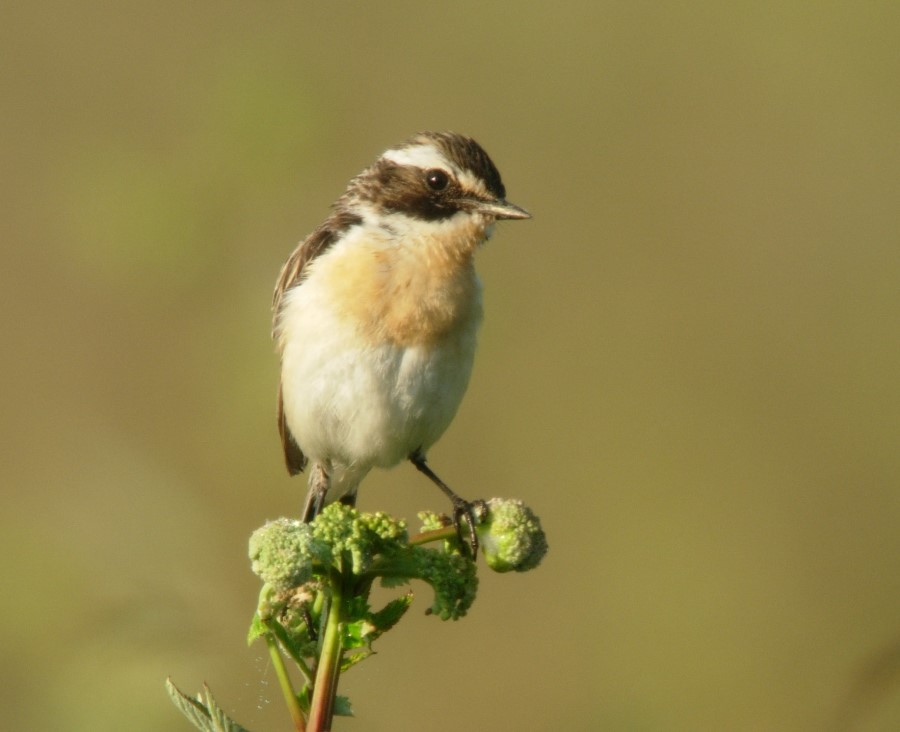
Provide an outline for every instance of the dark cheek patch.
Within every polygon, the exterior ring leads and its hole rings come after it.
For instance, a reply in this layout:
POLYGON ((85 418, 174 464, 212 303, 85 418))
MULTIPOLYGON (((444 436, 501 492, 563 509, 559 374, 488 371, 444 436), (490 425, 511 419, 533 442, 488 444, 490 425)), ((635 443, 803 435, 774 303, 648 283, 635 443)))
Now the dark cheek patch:
POLYGON ((428 221, 434 221, 449 218, 460 210, 455 201, 459 196, 459 187, 452 183, 442 191, 434 191, 429 188, 424 178, 417 170, 395 169, 394 174, 382 183, 381 200, 386 211, 403 213, 409 216, 428 221))

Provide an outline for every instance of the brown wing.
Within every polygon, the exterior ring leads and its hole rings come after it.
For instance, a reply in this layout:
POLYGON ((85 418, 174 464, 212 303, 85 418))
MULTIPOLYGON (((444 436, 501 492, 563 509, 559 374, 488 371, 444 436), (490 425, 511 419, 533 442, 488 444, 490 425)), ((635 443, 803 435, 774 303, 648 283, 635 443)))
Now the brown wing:
POLYGON ((284 417, 282 391, 281 385, 279 383, 277 405, 277 418, 279 433, 283 448, 286 466, 290 475, 292 476, 302 472, 308 461, 294 438, 287 425, 284 417))
MULTIPOLYGON (((345 230, 362 222, 359 217, 345 212, 337 211, 301 243, 288 259, 280 271, 273 297, 273 333, 280 354, 282 348, 278 328, 284 296, 288 290, 301 285, 307 273, 309 264, 332 245, 345 230)), ((293 476, 303 471, 308 461, 286 423, 283 406, 282 387, 279 383, 277 403, 277 422, 288 472, 293 476)))

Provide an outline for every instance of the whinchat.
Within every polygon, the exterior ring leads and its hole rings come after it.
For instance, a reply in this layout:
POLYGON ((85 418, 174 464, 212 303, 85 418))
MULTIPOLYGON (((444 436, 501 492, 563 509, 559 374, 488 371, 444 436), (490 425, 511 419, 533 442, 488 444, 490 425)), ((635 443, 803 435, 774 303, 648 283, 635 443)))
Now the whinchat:
POLYGON ((457 411, 469 381, 482 314, 481 284, 474 267, 475 252, 490 236, 497 219, 529 219, 531 214, 507 201, 500 173, 480 144, 461 134, 424 132, 385 152, 374 164, 352 179, 343 195, 333 204, 331 215, 298 246, 282 268, 275 289, 273 334, 282 363, 278 400, 278 425, 288 470, 292 476, 311 466, 303 519, 310 522, 326 504, 338 500, 353 505, 360 482, 373 467, 388 468, 408 459, 452 499, 456 524, 465 518, 472 529, 472 506, 450 490, 426 465, 426 452, 444 433, 457 411))

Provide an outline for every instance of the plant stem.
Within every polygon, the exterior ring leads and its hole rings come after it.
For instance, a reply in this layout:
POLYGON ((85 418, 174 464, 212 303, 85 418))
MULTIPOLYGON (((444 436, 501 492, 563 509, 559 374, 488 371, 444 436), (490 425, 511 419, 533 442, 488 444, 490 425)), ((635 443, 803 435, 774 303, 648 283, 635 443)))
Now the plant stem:
POLYGON ((453 525, 447 527, 421 532, 409 538, 408 545, 419 545, 436 541, 451 539, 457 536, 457 530, 453 525))
POLYGON ((330 732, 338 680, 340 672, 340 665, 342 646, 342 628, 343 594, 342 579, 334 576, 331 583, 332 591, 325 630, 319 658, 310 708, 308 732, 330 732))
POLYGON ((298 699, 295 693, 276 639, 272 633, 268 632, 264 636, 267 644, 272 662, 284 697, 292 718, 295 730, 299 732, 306 732, 306 725, 303 713, 300 707, 298 699))
POLYGON ((272 636, 281 644, 281 648, 297 665, 304 678, 305 684, 311 688, 313 683, 313 673, 303 658, 298 655, 292 645, 283 626, 275 621, 268 621, 264 623, 272 636))

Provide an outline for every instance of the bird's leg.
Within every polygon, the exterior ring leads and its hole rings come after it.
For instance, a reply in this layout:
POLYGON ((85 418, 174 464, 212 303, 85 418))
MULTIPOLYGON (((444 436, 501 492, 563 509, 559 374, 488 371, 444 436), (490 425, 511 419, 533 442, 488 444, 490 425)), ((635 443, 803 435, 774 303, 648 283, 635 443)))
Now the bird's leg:
MULTIPOLYGON (((307 494, 302 516, 303 523, 311 523, 323 509, 328 491, 330 487, 330 477, 321 462, 315 462, 311 468, 307 494)), ((303 619, 310 639, 317 640, 318 636, 318 630, 314 623, 308 605, 304 604, 301 608, 303 619)))
POLYGON ((319 514, 324 506, 326 495, 330 486, 330 477, 321 463, 317 462, 312 466, 309 481, 309 486, 303 513, 303 521, 308 524, 319 514))
POLYGON ((464 545, 470 547, 473 558, 477 557, 479 544, 475 529, 478 519, 476 514, 483 511, 484 502, 479 500, 470 502, 460 497, 434 473, 428 465, 421 451, 417 450, 409 456, 410 462, 444 492, 451 502, 453 507, 453 520, 460 542, 464 545), (462 524, 463 518, 468 525, 469 543, 463 539, 462 524))

